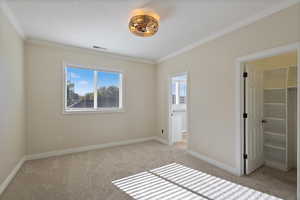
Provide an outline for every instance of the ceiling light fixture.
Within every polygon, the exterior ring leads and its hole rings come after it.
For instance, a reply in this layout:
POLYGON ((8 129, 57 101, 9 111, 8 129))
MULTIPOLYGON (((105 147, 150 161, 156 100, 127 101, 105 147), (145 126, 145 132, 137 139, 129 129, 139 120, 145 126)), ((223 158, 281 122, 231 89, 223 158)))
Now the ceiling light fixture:
POLYGON ((159 25, 159 16, 154 13, 138 13, 132 17, 131 18, 129 24, 129 31, 138 36, 144 37, 148 37, 152 36, 158 31, 159 25))

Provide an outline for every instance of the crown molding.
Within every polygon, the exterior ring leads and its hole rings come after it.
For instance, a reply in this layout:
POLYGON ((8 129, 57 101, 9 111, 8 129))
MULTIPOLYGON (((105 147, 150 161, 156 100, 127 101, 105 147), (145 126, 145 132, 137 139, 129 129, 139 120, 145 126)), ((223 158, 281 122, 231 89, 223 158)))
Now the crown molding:
POLYGON ((241 21, 218 32, 216 32, 203 39, 200 40, 187 46, 168 55, 157 60, 157 63, 161 63, 171 58, 184 53, 201 45, 210 41, 214 40, 227 34, 234 31, 251 24, 257 21, 273 14, 300 2, 300 0, 286 0, 286 1, 263 11, 258 14, 255 15, 250 17, 245 20, 241 21))
POLYGON ((63 48, 70 50, 84 51, 85 53, 100 54, 114 58, 122 59, 123 60, 141 63, 145 64, 149 64, 154 65, 158 63, 154 60, 145 59, 141 58, 133 57, 116 53, 99 50, 92 49, 79 46, 72 45, 61 43, 34 38, 27 38, 25 41, 26 43, 31 44, 40 45, 44 45, 63 48))
POLYGON ((25 34, 18 21, 13 13, 7 4, 6 0, 0 0, 0 9, 2 9, 4 14, 8 19, 9 21, 13 26, 18 34, 24 39, 26 38, 25 34))

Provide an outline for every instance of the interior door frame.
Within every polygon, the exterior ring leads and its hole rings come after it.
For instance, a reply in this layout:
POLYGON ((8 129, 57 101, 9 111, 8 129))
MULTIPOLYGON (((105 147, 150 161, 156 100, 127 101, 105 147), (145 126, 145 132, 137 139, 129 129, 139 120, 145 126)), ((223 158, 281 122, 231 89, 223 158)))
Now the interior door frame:
MULTIPOLYGON (((190 134, 192 134, 188 131, 190 130, 189 123, 189 119, 190 107, 189 98, 190 88, 189 73, 187 72, 181 72, 177 73, 174 73, 169 75, 168 82, 168 143, 169 145, 173 145, 174 143, 173 138, 172 119, 171 112, 172 114, 172 78, 177 76, 186 75, 186 85, 187 83, 186 92, 186 124, 186 128, 189 133, 190 134)), ((189 141, 188 139, 188 143, 189 145, 189 141)))
POLYGON ((236 163, 238 167, 239 175, 244 175, 244 163, 243 159, 244 139, 244 121, 243 117, 244 101, 244 92, 243 94, 244 87, 244 83, 242 75, 244 71, 244 63, 255 60, 269 57, 293 51, 297 51, 297 84, 297 116, 298 120, 297 125, 297 181, 297 195, 300 199, 300 157, 299 159, 300 153, 300 127, 299 123, 300 115, 300 42, 290 44, 270 49, 259 52, 254 53, 246 56, 237 58, 236 61, 236 89, 235 87, 236 93, 236 126, 236 163))

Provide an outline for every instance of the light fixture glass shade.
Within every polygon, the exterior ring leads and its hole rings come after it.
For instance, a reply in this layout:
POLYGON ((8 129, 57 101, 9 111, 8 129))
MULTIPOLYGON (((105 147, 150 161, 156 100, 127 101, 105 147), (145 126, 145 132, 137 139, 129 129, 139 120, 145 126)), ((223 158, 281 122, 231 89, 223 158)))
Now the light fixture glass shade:
POLYGON ((145 37, 153 36, 158 30, 159 26, 158 20, 155 18, 149 15, 136 15, 131 18, 129 24, 129 30, 134 34, 138 36, 145 37))

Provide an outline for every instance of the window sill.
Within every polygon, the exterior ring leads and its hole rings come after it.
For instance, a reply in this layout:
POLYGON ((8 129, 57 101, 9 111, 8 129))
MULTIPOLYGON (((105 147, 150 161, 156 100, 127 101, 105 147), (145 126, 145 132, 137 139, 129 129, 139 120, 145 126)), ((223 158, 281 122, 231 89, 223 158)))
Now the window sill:
POLYGON ((65 110, 64 109, 63 114, 67 115, 74 114, 104 114, 117 113, 121 113, 125 112, 124 108, 119 108, 117 109, 100 109, 94 110, 90 109, 70 110, 65 110))

